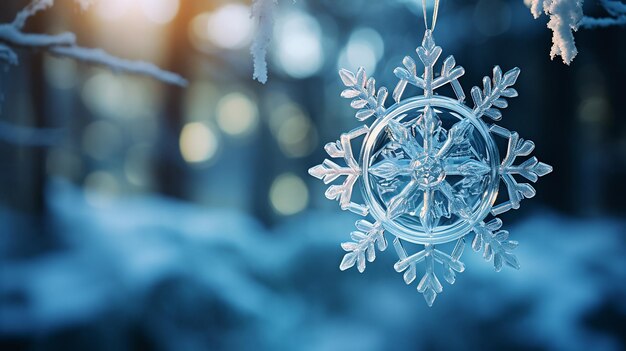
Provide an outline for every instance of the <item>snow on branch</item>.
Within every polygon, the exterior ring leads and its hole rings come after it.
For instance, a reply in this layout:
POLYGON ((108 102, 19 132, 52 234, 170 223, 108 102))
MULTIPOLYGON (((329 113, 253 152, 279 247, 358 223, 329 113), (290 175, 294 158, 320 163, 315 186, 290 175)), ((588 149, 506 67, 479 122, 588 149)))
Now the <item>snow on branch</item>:
POLYGON ((15 19, 12 24, 16 29, 21 30, 25 25, 28 19, 33 16, 37 13, 45 10, 53 6, 55 0, 34 0, 26 7, 18 13, 15 19))
POLYGON ((569 65, 578 53, 576 46, 573 32, 577 31, 579 27, 585 28, 604 27, 619 25, 626 25, 626 4, 618 0, 599 0, 600 4, 610 17, 602 18, 595 18, 583 16, 583 0, 524 0, 524 3, 530 8, 531 12, 535 19, 539 18, 542 11, 550 18, 548 22, 547 27, 553 31, 552 44, 550 55, 553 60, 555 56, 561 56, 564 63, 569 65))
POLYGON ((253 63, 254 67, 253 78, 264 84, 267 82, 268 76, 267 60, 266 60, 268 48, 272 38, 277 0, 254 0, 251 16, 257 20, 257 28, 255 37, 250 50, 253 57, 253 63))
MULTIPOLYGON (((148 62, 122 59, 109 54, 100 49, 93 49, 81 47, 77 45, 76 35, 68 32, 55 35, 26 33, 22 31, 28 19, 36 14, 53 6, 55 0, 34 0, 25 8, 19 12, 13 22, 0 24, 0 60, 12 65, 18 65, 19 59, 14 49, 18 47, 44 50, 54 55, 72 58, 83 62, 105 66, 116 72, 120 72, 144 75, 166 83, 181 86, 187 86, 187 81, 178 74, 163 70, 148 62)), ((93 0, 76 0, 84 10, 93 0)))
POLYGON ((53 55, 73 58, 86 63, 108 66, 113 71, 119 73, 129 73, 142 75, 151 77, 163 82, 180 86, 187 86, 187 81, 179 75, 168 71, 163 70, 151 63, 143 61, 132 61, 119 58, 111 55, 100 49, 93 49, 74 46, 67 47, 65 46, 56 46, 49 49, 53 55))
POLYGON ((604 0, 600 0, 600 4, 609 16, 608 17, 598 18, 584 16, 580 23, 580 26, 586 28, 606 27, 613 26, 626 25, 626 3, 618 1, 604 0))
POLYGON ((553 31, 552 41, 553 43, 550 54, 552 60, 556 56, 561 56, 565 64, 570 64, 578 52, 575 43, 573 32, 578 30, 579 23, 583 16, 582 9, 583 0, 524 0, 524 3, 530 8, 531 12, 535 19, 539 18, 542 10, 550 18, 547 25, 553 31))

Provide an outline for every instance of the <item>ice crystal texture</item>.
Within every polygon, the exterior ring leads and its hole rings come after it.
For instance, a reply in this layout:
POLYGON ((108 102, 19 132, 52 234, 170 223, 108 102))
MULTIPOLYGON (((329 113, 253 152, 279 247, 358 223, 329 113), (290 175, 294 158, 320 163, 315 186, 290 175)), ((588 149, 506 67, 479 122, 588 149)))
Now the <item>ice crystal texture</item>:
POLYGON ((363 125, 341 136, 339 140, 327 144, 325 149, 331 158, 343 159, 344 167, 326 158, 322 164, 309 169, 310 174, 330 185, 325 195, 329 199, 339 201, 341 208, 365 216, 371 215, 375 221, 359 220, 349 242, 341 244, 346 253, 340 265, 342 270, 356 266, 361 273, 366 269, 366 261, 374 261, 377 249, 384 252, 388 244, 384 234, 391 234, 399 260, 393 268, 402 274, 407 285, 417 280, 417 290, 423 294, 429 307, 443 290, 440 276, 451 285, 466 266, 460 261, 468 234, 473 236, 471 247, 494 265, 497 272, 505 265, 518 269, 519 263, 513 251, 518 243, 509 239, 509 233, 501 229, 502 223, 498 218, 488 218, 519 207, 521 200, 535 196, 535 190, 530 184, 520 181, 524 178, 532 182, 552 171, 552 167, 533 157, 519 163, 517 159, 528 155, 534 150, 534 143, 520 138, 518 134, 490 122, 502 119, 501 109, 507 108, 507 99, 518 95, 513 87, 520 71, 517 67, 505 73, 497 66, 493 69, 493 78, 483 77, 482 87, 472 87, 471 92, 474 107, 464 105, 466 96, 458 80, 465 72, 450 55, 443 62, 440 73, 435 73, 435 66, 442 52, 442 48, 436 45, 431 32, 427 29, 421 46, 416 49, 417 55, 424 67, 424 74, 417 74, 417 61, 408 55, 394 72, 399 81, 392 94, 394 104, 386 108, 389 92, 385 87, 377 89, 374 78, 368 78, 362 68, 355 73, 345 70, 339 72, 346 89, 340 95, 350 100, 359 121, 374 120, 370 125, 363 125), (500 157, 495 136, 509 140, 505 158, 500 157), (508 190, 508 201, 496 204, 501 179, 508 190), (436 89, 451 85, 456 99, 435 94, 436 89), (415 87, 424 94, 403 99, 408 86, 415 87), (364 204, 352 199, 354 187, 359 184, 364 204), (357 160, 352 148, 358 141, 361 149, 357 160), (409 246, 417 253, 406 253, 409 246), (418 278, 418 269, 425 271, 418 278))

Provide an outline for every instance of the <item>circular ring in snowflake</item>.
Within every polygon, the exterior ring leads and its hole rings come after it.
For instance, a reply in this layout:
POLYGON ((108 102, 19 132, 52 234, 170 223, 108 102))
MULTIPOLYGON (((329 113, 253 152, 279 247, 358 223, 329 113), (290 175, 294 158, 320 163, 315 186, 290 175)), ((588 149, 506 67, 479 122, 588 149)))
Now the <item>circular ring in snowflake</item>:
POLYGON ((416 51, 425 73, 418 75, 416 61, 408 55, 394 72, 399 81, 393 93, 395 103, 388 109, 385 105, 389 92, 384 87, 376 90, 374 78, 367 78, 363 68, 354 73, 346 70, 340 70, 340 76, 347 89, 342 92, 342 97, 352 99, 351 106, 357 110, 356 117, 359 121, 375 118, 370 126, 364 125, 342 135, 338 141, 326 145, 325 149, 332 158, 343 158, 347 165, 341 166, 327 159, 322 164, 310 169, 309 173, 328 184, 345 175, 344 183, 331 185, 326 192, 326 197, 340 201, 341 208, 366 216, 371 213, 375 221, 359 220, 351 241, 341 244, 346 253, 340 267, 343 271, 355 265, 360 272, 364 271, 367 262, 375 260, 375 246, 382 252, 387 246, 385 231, 395 236, 394 245, 400 260, 393 267, 399 272, 404 272, 404 280, 408 285, 417 278, 417 264, 425 262, 425 272, 417 287, 430 306, 443 288, 438 278, 435 263, 440 264, 444 279, 452 285, 456 274, 464 271, 464 264, 460 261, 467 234, 474 233, 472 246, 475 251, 482 251, 487 260, 493 259, 497 271, 505 264, 519 269, 517 258, 512 252, 518 243, 508 239, 508 232, 500 229, 502 222, 496 218, 485 222, 490 213, 494 216, 519 207, 521 199, 535 196, 535 191, 530 184, 518 182, 513 176, 520 176, 534 182, 541 176, 551 172, 552 168, 533 157, 515 166, 517 157, 529 155, 534 148, 534 143, 521 139, 516 133, 494 124, 488 125, 481 117, 486 116, 496 121, 502 119, 500 109, 507 107, 506 98, 518 96, 512 87, 521 71, 517 68, 504 73, 496 65, 492 78, 483 78, 483 88, 473 87, 470 92, 475 106, 471 108, 464 104, 465 94, 458 80, 464 73, 452 56, 444 59, 440 74, 434 74, 434 67, 442 51, 435 43, 431 32, 427 29, 421 46, 416 51), (508 139, 507 155, 501 160, 494 136, 508 139), (509 200, 495 206, 501 179, 507 187, 509 200), (456 99, 433 94, 435 90, 449 84, 456 95, 456 99), (423 90, 423 95, 402 100, 408 84, 423 90), (365 204, 352 202, 353 188, 359 181, 365 204), (416 253, 408 256, 401 240, 424 247, 416 253), (352 141, 363 136, 359 159, 354 158, 352 141), (456 242, 450 254, 444 252, 438 247, 448 242, 456 242))
POLYGON ((402 101, 373 124, 365 139, 361 157, 362 179, 364 198, 370 212, 389 232, 402 239, 419 244, 434 244, 448 242, 466 235, 475 223, 483 219, 490 212, 493 198, 497 195, 499 179, 497 172, 498 164, 498 150, 489 133, 488 127, 473 115, 469 108, 450 98, 435 96, 429 99, 418 98, 402 101))

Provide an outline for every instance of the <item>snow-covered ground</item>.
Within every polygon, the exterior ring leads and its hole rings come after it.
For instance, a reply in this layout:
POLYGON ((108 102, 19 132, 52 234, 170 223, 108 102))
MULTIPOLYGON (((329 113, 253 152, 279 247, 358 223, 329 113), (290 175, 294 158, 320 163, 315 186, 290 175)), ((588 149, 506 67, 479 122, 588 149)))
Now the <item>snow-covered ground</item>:
MULTIPOLYGON (((124 350, 142 346, 165 350, 247 349, 264 350, 374 350, 410 348, 492 349, 617 350, 626 347, 623 330, 626 313, 626 222, 610 219, 574 219, 541 208, 521 222, 508 225, 513 238, 522 241, 517 253, 523 268, 519 271, 506 269, 499 273, 469 249, 464 258, 468 267, 456 284, 447 288, 430 309, 413 286, 404 285, 401 275, 392 270, 396 255, 388 249, 360 275, 355 269, 340 273, 338 266, 343 254, 339 244, 353 227, 354 218, 345 213, 309 211, 269 230, 246 214, 204 208, 157 197, 147 197, 119 200, 106 209, 90 208, 84 201, 82 191, 67 183, 55 182, 49 188, 51 230, 63 244, 63 249, 26 259, 2 260, 0 274, 0 334, 18 345, 83 349, 124 350)), ((17 230, 15 215, 3 210, 2 220, 10 230, 17 230)))

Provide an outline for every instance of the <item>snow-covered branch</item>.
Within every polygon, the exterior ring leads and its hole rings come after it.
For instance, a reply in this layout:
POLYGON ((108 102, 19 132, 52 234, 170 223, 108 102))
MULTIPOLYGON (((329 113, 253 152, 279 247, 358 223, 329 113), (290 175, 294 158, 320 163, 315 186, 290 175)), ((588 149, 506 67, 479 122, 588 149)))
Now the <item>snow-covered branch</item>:
POLYGON ((531 12, 535 19, 539 18, 542 11, 550 18, 547 25, 552 30, 553 34, 552 40, 553 44, 551 50, 550 55, 552 59, 556 56, 561 56, 565 64, 570 64, 578 52, 576 46, 573 32, 577 31, 580 27, 584 28, 605 27, 617 25, 626 25, 626 4, 618 0, 599 0, 600 4, 610 17, 602 18, 595 18, 583 16, 583 0, 524 0, 524 3, 530 8, 531 12))
MULTIPOLYGON (((0 25, 0 61, 16 66, 19 62, 19 58, 14 48, 32 48, 46 51, 53 55, 72 58, 83 62, 105 66, 116 72, 132 73, 150 77, 166 83, 185 87, 187 81, 177 74, 163 70, 148 62, 122 59, 109 54, 100 49, 93 49, 81 47, 77 45, 76 35, 68 32, 54 35, 27 33, 23 32, 23 28, 28 20, 32 16, 53 6, 55 0, 34 0, 25 8, 19 12, 13 22, 0 25)), ((76 0, 84 10, 93 0, 76 0)))
POLYGON ((187 86, 187 81, 178 74, 163 70, 151 63, 143 61, 132 61, 119 58, 109 54, 103 50, 97 49, 86 48, 75 46, 70 47, 62 46, 57 46, 50 48, 50 53, 59 56, 73 58, 86 63, 108 66, 113 72, 138 74, 151 77, 163 82, 180 86, 187 86))
POLYGON ((618 1, 604 0, 600 0, 600 4, 609 16, 601 18, 588 17, 584 16, 579 25, 584 28, 606 27, 613 26, 626 25, 626 3, 618 1))
POLYGON ((552 40, 553 44, 551 50, 550 55, 553 60, 555 56, 561 56, 565 64, 570 64, 578 52, 575 43, 573 32, 578 30, 579 23, 583 16, 582 6, 583 0, 524 0, 524 3, 530 8, 531 12, 535 19, 539 18, 542 10, 550 18, 547 25, 553 32, 552 40))

